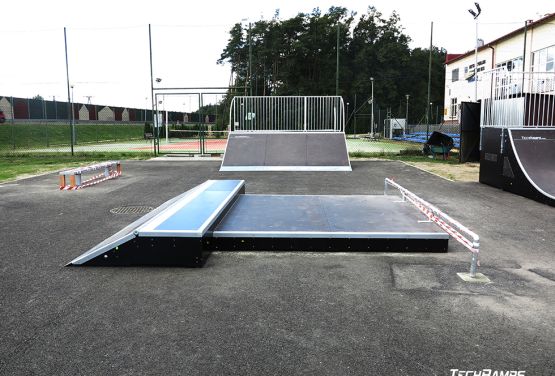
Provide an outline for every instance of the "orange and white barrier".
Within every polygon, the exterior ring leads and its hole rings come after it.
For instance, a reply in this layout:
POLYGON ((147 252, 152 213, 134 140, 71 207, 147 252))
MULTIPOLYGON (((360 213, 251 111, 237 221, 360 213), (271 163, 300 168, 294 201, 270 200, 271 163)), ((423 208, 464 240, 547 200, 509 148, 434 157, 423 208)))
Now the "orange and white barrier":
POLYGON ((59 190, 75 190, 94 185, 104 181, 118 177, 122 174, 120 161, 109 161, 92 165, 59 172, 59 190), (104 170, 103 173, 95 175, 85 180, 82 179, 82 175, 88 172, 97 171, 100 170, 104 170))

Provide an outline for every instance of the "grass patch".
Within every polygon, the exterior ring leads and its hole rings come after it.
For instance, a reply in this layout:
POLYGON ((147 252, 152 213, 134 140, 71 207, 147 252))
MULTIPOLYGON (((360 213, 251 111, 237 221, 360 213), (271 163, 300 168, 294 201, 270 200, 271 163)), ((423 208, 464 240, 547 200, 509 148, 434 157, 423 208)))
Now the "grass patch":
MULTIPOLYGON (((55 146, 65 146, 70 145, 70 128, 69 124, 51 123, 25 124, 17 123, 12 124, 8 122, 0 125, 0 150, 5 150, 41 148, 45 148, 55 146)), ((144 125, 140 124, 116 124, 86 123, 86 124, 75 124, 75 137, 77 145, 82 144, 117 142, 141 139, 144 137, 144 125)))
POLYGON ((19 177, 54 171, 86 165, 110 160, 137 159, 142 160, 152 158, 152 153, 117 153, 107 152, 105 153, 76 153, 73 156, 69 153, 48 153, 40 154, 36 153, 20 154, 12 154, 10 153, 0 154, 0 181, 6 181, 13 180, 19 177))

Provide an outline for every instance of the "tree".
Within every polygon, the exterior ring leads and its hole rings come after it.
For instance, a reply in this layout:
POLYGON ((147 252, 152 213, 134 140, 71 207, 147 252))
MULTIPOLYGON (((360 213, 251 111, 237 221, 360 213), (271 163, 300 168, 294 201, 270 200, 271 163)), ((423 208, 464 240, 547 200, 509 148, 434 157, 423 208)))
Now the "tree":
MULTIPOLYGON (((388 108, 400 112, 400 104, 408 93, 411 97, 412 121, 426 111, 428 51, 417 48, 412 51, 409 46, 410 37, 404 33, 400 17, 395 11, 388 18, 371 6, 355 23, 355 14, 342 7, 331 7, 325 14, 318 7, 310 13, 300 13, 290 19, 280 20, 278 11, 270 21, 261 20, 245 27, 238 23, 231 28, 229 41, 218 60, 218 64, 230 63, 235 86, 251 86, 254 95, 330 95, 335 93, 337 31, 339 28, 339 46, 340 64, 339 91, 350 102, 356 94, 359 99, 369 97, 371 90, 370 76, 374 78, 374 103, 383 109, 388 108), (249 44, 252 51, 251 62, 251 76, 249 76, 249 44)), ((432 103, 443 103, 443 64, 445 53, 444 49, 434 48, 432 52, 432 103)), ((404 107, 402 113, 395 116, 404 116, 404 107)), ((224 101, 229 102, 231 96, 224 101)))

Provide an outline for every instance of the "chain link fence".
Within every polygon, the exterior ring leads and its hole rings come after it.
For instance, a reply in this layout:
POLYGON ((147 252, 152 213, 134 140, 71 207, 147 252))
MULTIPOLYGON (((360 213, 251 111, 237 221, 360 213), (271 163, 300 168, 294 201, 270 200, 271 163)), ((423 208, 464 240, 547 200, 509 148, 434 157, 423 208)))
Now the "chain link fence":
MULTIPOLYGON (((202 101, 195 101, 199 93, 183 93, 184 96, 153 96, 150 79, 155 80, 154 86, 176 87, 201 86, 206 77, 197 74, 207 62, 215 64, 219 56, 205 55, 202 49, 206 42, 201 40, 191 40, 190 36, 198 32, 200 26, 153 26, 151 40, 146 26, 103 29, 67 29, 68 72, 64 60, 66 35, 60 30, 48 30, 7 33, 2 49, 21 51, 17 59, 6 61, 0 73, 0 153, 123 152, 156 154, 174 153, 197 154, 222 154, 225 150, 229 120, 229 104, 232 99, 221 94, 202 101), (184 66, 194 79, 185 79, 178 72, 183 72, 184 66), (169 40, 187 40, 187 46, 177 46, 169 40), (150 72, 149 50, 152 46, 153 73, 150 72), (54 60, 48 56, 61 57, 54 60), (25 49, 17 48, 25 44, 25 49)), ((373 127, 371 113, 365 108, 348 118, 345 130, 349 152, 354 156, 378 156, 386 154, 420 154, 427 135, 436 130, 455 135, 459 133, 458 125, 441 125, 440 109, 435 108, 430 118, 431 125, 406 125, 403 107, 394 114, 376 107, 373 127)), ((214 30, 214 38, 228 39, 228 25, 214 30)), ((243 91, 232 95, 245 95, 243 91)))

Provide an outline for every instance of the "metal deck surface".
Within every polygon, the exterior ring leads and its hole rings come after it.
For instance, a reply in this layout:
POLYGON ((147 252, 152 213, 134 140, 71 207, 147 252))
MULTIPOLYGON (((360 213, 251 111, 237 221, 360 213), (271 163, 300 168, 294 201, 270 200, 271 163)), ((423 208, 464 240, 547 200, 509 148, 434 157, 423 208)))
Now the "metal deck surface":
POLYGON ((343 196, 241 195, 215 227, 212 234, 213 237, 239 237, 338 238, 392 238, 415 239, 448 239, 448 235, 407 202, 400 202, 397 196, 343 196))
POLYGON ((332 132, 232 132, 229 136, 227 145, 220 171, 351 171, 344 133, 332 132))

